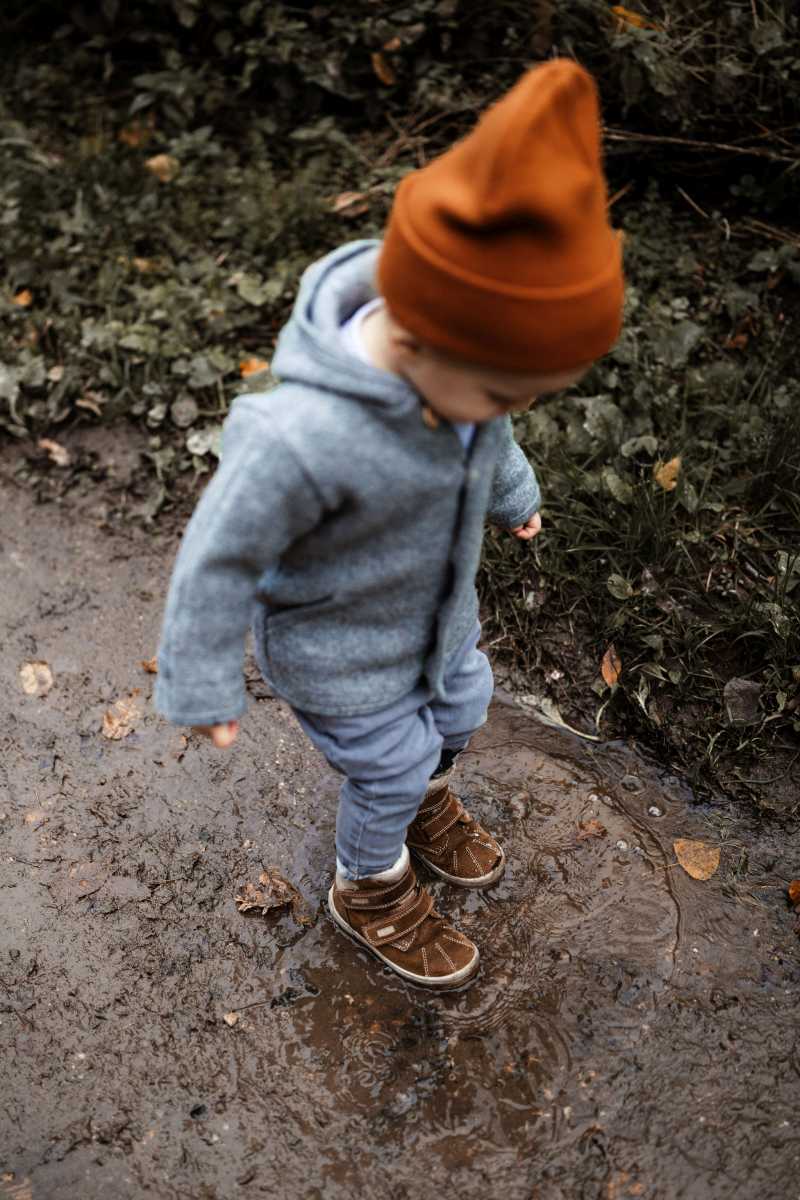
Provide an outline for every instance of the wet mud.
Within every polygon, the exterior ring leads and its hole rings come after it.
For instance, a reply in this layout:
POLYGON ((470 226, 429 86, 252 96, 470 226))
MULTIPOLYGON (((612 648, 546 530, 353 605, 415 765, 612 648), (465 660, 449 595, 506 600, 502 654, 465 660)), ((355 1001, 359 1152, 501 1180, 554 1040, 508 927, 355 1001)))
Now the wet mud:
POLYGON ((622 744, 595 745, 540 724, 503 698, 461 762, 457 786, 469 807, 502 839, 510 861, 505 879, 483 894, 430 882, 438 902, 482 947, 481 976, 466 991, 437 997, 406 986, 335 931, 322 906, 331 875, 337 780, 304 740, 285 705, 269 695, 248 658, 251 706, 235 750, 224 754, 157 719, 149 702, 153 679, 141 664, 155 653, 163 595, 178 535, 108 528, 101 494, 81 489, 65 504, 38 504, 7 477, 0 484, 0 709, 0 1041, 4 1063, 0 1116, 0 1197, 121 1197, 216 1200, 249 1195, 304 1200, 353 1197, 566 1200, 785 1198, 797 1195, 800 954, 785 888, 800 866, 797 831, 772 828, 725 803, 698 806, 684 785, 622 744), (299 887, 310 923, 285 910, 239 913, 234 897, 270 866, 299 887), (675 838, 698 838, 721 847, 721 868, 707 881, 692 880, 675 861, 675 838), (26 695, 18 672, 26 662, 47 662, 54 682, 45 695, 26 695))

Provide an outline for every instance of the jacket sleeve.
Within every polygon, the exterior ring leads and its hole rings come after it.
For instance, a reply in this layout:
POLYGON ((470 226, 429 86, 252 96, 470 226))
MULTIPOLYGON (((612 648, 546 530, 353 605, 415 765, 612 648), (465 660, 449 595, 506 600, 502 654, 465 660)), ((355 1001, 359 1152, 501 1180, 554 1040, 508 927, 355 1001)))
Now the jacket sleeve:
POLYGON ((244 642, 250 622, 259 577, 297 539, 322 521, 323 502, 311 479, 288 447, 263 418, 235 406, 225 423, 220 466, 201 498, 184 533, 170 582, 158 655, 155 703, 158 713, 178 724, 216 724, 239 717, 247 709, 243 674, 244 642))
POLYGON ((534 471, 514 437, 510 415, 502 418, 502 435, 486 517, 493 523, 509 529, 523 525, 539 508, 541 501, 540 489, 534 471))

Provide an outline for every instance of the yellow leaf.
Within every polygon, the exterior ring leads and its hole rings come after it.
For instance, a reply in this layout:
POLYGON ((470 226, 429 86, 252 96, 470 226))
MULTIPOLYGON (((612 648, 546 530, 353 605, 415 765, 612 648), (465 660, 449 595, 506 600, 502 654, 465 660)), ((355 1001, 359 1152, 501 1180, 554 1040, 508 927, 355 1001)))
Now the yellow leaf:
POLYGON ((44 696, 49 692, 53 685, 53 678, 51 670, 48 664, 42 661, 36 661, 23 664, 19 671, 19 676, 22 688, 27 695, 44 696))
POLYGON ((681 457, 677 456, 665 463, 660 461, 653 465, 653 477, 657 484, 664 490, 670 491, 676 489, 681 466, 681 457))
POLYGON ((132 732, 135 724, 141 717, 141 711, 135 699, 139 689, 134 689, 130 696, 119 698, 103 716, 102 732, 105 737, 111 740, 121 740, 132 732))
POLYGON ((601 673, 604 680, 609 687, 614 687, 618 681, 622 668, 621 660, 618 655, 615 647, 612 643, 607 649, 603 657, 601 664, 601 673))
POLYGON ((362 215, 368 211, 369 207, 367 193, 349 191, 338 194, 332 202, 331 210, 345 218, 352 218, 362 215))
POLYGON ((68 450, 60 444, 50 439, 44 438, 40 438, 37 443, 38 447, 47 452, 48 456, 53 463, 60 467, 66 467, 70 465, 71 457, 68 450))
POLYGON ((32 292, 28 289, 23 289, 13 296, 13 303, 19 307, 29 307, 32 303, 32 292))
POLYGON ((244 379, 261 371, 269 370, 269 362, 261 359, 257 357, 253 357, 240 362, 239 366, 240 374, 244 379))
POLYGON ((673 847, 679 864, 692 878, 705 881, 715 874, 720 864, 720 849, 700 841, 685 839, 679 839, 673 842, 673 847))
POLYGON ((180 168, 180 164, 177 159, 172 156, 165 154, 160 154, 145 160, 145 166, 160 182, 165 183, 171 182, 176 176, 180 168))
POLYGON ((626 25, 642 29, 656 29, 659 27, 640 14, 632 11, 622 6, 612 6, 611 11, 615 16, 618 31, 623 31, 626 25))
POLYGON ((382 83, 387 86, 393 86, 397 81, 397 77, 390 63, 382 52, 374 52, 371 56, 371 60, 373 68, 375 74, 382 83))

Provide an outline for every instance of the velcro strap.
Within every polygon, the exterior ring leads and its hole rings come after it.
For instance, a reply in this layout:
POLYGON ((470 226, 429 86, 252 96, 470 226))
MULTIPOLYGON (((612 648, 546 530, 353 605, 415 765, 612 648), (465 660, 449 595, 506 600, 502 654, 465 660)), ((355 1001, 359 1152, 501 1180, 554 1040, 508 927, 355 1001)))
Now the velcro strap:
POLYGON ((362 932, 372 946, 379 946, 391 943, 406 936, 425 920, 434 907, 434 900, 427 890, 421 888, 412 904, 405 908, 377 919, 363 928, 362 932))
POLYGON ((413 892, 415 878, 409 868, 397 882, 387 884, 383 887, 374 885, 357 889, 347 889, 341 893, 343 901, 348 908, 362 910, 378 910, 390 908, 403 903, 413 892))
POLYGON ((420 824, 426 835, 432 841, 437 840, 456 824, 462 816, 466 815, 463 806, 458 798, 453 793, 449 793, 448 802, 439 813, 426 820, 424 812, 419 815, 420 824))

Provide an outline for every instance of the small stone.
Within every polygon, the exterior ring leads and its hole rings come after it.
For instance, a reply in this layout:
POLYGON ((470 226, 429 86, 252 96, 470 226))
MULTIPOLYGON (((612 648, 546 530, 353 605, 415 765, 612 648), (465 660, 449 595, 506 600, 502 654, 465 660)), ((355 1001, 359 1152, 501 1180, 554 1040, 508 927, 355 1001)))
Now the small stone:
POLYGON ((642 786, 641 782, 637 776, 630 774, 623 776, 621 782, 621 786, 626 790, 630 792, 637 792, 641 790, 642 786))
POLYGON ((627 851, 629 848, 628 842, 623 839, 621 839, 616 842, 616 849, 623 852, 627 851))
POLYGON ((651 805, 648 809, 648 814, 653 817, 659 817, 663 816, 663 810, 657 805, 651 805))

